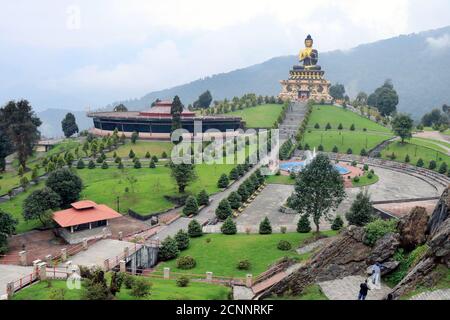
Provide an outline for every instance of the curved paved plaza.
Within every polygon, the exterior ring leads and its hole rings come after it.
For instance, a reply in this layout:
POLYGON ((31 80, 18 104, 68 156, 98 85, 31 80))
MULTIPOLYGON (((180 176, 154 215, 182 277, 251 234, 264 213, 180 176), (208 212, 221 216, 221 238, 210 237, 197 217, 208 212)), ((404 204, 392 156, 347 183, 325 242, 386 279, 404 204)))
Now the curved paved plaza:
MULTIPOLYGON (((282 205, 293 192, 295 186, 287 185, 277 185, 273 184, 266 187, 261 193, 245 210, 236 220, 239 232, 244 232, 248 227, 253 232, 258 232, 258 226, 262 219, 267 216, 271 222, 274 232, 280 232, 280 226, 286 226, 289 233, 295 231, 298 219, 298 215, 286 214, 279 211, 280 205, 282 205)), ((440 196, 442 190, 438 190, 433 186, 427 182, 419 178, 403 173, 382 168, 374 167, 375 172, 380 178, 379 182, 373 185, 366 187, 371 196, 372 201, 402 200, 429 197, 436 197, 440 196)), ((361 188, 346 189, 347 197, 338 208, 337 213, 344 215, 347 211, 361 188)), ((329 222, 323 221, 320 228, 324 230, 331 228, 329 222)), ((211 232, 220 232, 220 224, 211 227, 211 232)))

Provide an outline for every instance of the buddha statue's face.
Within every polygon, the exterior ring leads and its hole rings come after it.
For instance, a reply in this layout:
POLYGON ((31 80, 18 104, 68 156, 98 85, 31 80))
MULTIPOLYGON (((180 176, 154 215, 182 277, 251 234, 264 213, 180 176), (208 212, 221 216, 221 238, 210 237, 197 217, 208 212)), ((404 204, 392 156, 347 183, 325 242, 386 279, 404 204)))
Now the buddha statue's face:
POLYGON ((305 45, 307 48, 311 48, 313 45, 313 40, 305 40, 305 45))

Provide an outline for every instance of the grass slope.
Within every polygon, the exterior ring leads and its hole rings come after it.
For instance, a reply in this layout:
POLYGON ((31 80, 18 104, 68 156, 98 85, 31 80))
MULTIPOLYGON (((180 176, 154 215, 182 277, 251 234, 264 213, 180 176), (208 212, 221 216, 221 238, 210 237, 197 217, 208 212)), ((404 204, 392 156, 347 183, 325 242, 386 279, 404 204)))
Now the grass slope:
POLYGON ((277 120, 282 110, 282 105, 278 104, 264 104, 266 105, 261 105, 231 112, 225 114, 222 116, 235 116, 242 117, 242 120, 246 122, 246 128, 271 128, 276 120, 277 120))
MULTIPOLYGON (((191 282, 188 287, 181 288, 176 286, 175 280, 166 280, 154 278, 147 278, 152 284, 149 296, 142 300, 227 300, 230 289, 224 286, 204 283, 191 282)), ((48 288, 48 282, 43 281, 22 290, 17 293, 13 296, 13 300, 52 300, 52 292, 56 289, 65 289, 64 300, 80 300, 85 289, 83 287, 78 290, 67 290, 66 281, 58 280, 53 280, 48 288)), ((115 295, 117 300, 139 300, 130 295, 130 291, 123 286, 121 291, 115 295)))
POLYGON ((407 142, 406 141, 403 145, 400 141, 392 143, 381 152, 383 159, 389 159, 393 152, 396 157, 395 161, 404 162, 406 155, 409 155, 411 164, 415 165, 420 157, 425 163, 424 167, 428 168, 428 166, 431 160, 436 161, 437 165, 436 171, 442 162, 446 162, 450 166, 450 157, 446 154, 440 152, 435 149, 437 148, 431 148, 407 142))
POLYGON ((332 129, 337 129, 340 123, 342 124, 344 130, 349 130, 351 125, 354 124, 356 131, 361 131, 365 128, 369 131, 381 132, 389 134, 391 133, 390 129, 385 127, 359 115, 351 111, 334 106, 321 105, 313 106, 313 111, 308 122, 308 128, 314 128, 315 124, 318 123, 321 129, 325 129, 326 124, 330 123, 332 129))
POLYGON ((301 142, 303 148, 307 143, 312 151, 315 146, 316 150, 321 144, 324 148, 324 151, 331 152, 336 145, 339 153, 346 153, 350 147, 354 154, 359 154, 363 148, 367 151, 373 148, 377 145, 393 136, 389 129, 355 113, 335 106, 329 106, 317 105, 313 107, 313 111, 308 122, 307 130, 301 142), (329 123, 333 129, 325 130, 327 123, 329 123), (353 123, 355 127, 355 131, 350 131, 350 128, 353 123), (343 126, 343 130, 338 130, 339 123, 343 126), (319 129, 314 128, 316 124, 319 124, 319 129))
MULTIPOLYGON (((161 270, 165 267, 170 267, 173 272, 181 272, 195 274, 204 274, 209 271, 218 276, 226 276, 243 277, 247 274, 250 273, 256 276, 265 271, 272 264, 281 258, 286 256, 301 259, 306 257, 296 254, 295 249, 306 239, 312 237, 312 234, 288 233, 286 234, 256 235, 239 234, 235 235, 212 234, 208 234, 198 238, 191 239, 191 243, 189 248, 182 252, 180 256, 192 256, 196 261, 196 267, 190 270, 184 270, 176 268, 176 260, 167 261, 158 265, 157 269, 161 270), (289 251, 282 251, 277 249, 277 245, 280 240, 288 240, 292 245, 293 249, 289 251), (249 270, 239 270, 236 266, 240 260, 249 260, 251 267, 249 270), (206 239, 210 239, 209 244, 206 239)), ((324 234, 331 235, 335 235, 334 231, 328 231, 324 234)))
MULTIPOLYGON (((162 153, 166 152, 169 157, 173 146, 172 142, 158 141, 150 141, 138 140, 134 145, 129 141, 125 144, 118 147, 115 151, 117 155, 122 158, 128 157, 131 148, 138 158, 144 158, 146 153, 149 152, 151 156, 155 155, 159 158, 161 158, 162 153)), ((105 154, 109 157, 113 157, 114 151, 105 154)))

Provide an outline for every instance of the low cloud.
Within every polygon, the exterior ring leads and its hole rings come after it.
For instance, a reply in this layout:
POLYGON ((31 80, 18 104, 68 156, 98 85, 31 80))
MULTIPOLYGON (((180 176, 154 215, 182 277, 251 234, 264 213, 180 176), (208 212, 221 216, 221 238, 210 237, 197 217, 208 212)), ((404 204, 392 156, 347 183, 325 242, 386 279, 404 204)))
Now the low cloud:
POLYGON ((450 47, 450 36, 449 34, 445 34, 443 35, 435 38, 431 37, 427 38, 426 40, 430 48, 433 49, 440 50, 445 49, 450 47))

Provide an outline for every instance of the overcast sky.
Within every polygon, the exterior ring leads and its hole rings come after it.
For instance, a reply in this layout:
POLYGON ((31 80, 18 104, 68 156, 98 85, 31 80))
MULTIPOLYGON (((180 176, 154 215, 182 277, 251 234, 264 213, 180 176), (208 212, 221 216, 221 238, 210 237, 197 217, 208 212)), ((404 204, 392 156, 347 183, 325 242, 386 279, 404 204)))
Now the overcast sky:
POLYGON ((262 62, 272 57, 297 53, 303 45, 303 41, 308 32, 312 35, 319 50, 347 49, 357 45, 407 33, 411 33, 450 25, 450 1, 446 0, 363 0, 316 0, 312 1, 292 0, 162 0, 97 0, 93 1, 13 0, 0 0, 0 105, 10 99, 27 98, 37 110, 53 107, 79 109, 103 106, 114 101, 143 96, 148 92, 169 87, 210 75, 262 62))

